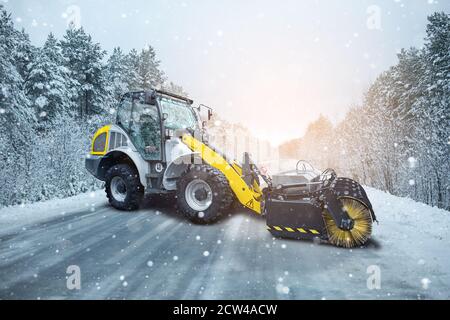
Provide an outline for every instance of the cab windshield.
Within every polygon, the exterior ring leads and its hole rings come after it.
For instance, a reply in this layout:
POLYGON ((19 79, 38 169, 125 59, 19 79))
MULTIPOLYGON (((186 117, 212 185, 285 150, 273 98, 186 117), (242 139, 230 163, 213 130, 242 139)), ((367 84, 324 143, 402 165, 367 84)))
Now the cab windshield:
POLYGON ((197 119, 191 106, 185 102, 172 99, 164 97, 160 98, 161 112, 167 114, 167 119, 163 122, 166 128, 175 130, 180 129, 194 129, 198 126, 197 119))

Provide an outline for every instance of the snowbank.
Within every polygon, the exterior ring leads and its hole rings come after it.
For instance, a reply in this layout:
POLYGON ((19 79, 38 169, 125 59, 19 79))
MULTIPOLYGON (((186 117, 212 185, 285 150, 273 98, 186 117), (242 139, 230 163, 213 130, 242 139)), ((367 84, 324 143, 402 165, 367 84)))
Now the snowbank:
POLYGON ((75 196, 63 199, 57 199, 41 202, 12 206, 0 209, 0 230, 4 231, 5 229, 23 227, 26 225, 41 222, 56 216, 63 216, 72 212, 87 208, 91 208, 93 210, 97 207, 106 204, 106 198, 103 190, 99 190, 94 192, 85 193, 75 196))
POLYGON ((442 233, 436 231, 442 231, 449 230, 450 224, 450 212, 439 208, 430 206, 413 200, 409 198, 398 197, 386 192, 365 186, 364 187, 373 206, 378 219, 382 223, 385 221, 396 222, 406 224, 411 224, 420 228, 420 232, 428 231, 435 233, 442 233))

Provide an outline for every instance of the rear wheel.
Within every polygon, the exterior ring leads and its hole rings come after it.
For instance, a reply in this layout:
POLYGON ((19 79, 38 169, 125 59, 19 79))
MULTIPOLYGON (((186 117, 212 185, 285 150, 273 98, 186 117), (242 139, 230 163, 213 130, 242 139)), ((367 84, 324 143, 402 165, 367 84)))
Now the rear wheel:
POLYGON ((326 210, 323 215, 328 235, 328 241, 332 244, 341 247, 351 248, 364 245, 370 238, 372 230, 372 217, 369 208, 360 201, 349 197, 341 197, 339 199, 350 217, 354 220, 354 225, 351 230, 347 231, 338 228, 332 217, 326 210))
POLYGON ((115 208, 121 210, 130 211, 138 209, 141 203, 144 193, 144 189, 140 182, 138 174, 134 168, 127 164, 119 164, 113 166, 107 171, 105 189, 110 204, 115 208))
POLYGON ((207 224, 216 221, 224 213, 228 210, 233 200, 233 197, 227 180, 223 174, 218 170, 207 165, 191 165, 188 169, 180 178, 177 185, 177 204, 180 211, 192 221, 201 224, 207 224))

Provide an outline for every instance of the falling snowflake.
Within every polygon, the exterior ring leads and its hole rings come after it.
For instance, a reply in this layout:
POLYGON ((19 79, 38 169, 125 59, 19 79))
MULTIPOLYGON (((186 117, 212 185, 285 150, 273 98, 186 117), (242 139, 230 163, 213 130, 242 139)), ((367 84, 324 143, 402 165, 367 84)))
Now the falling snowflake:
POLYGON ((408 159, 409 167, 411 168, 415 168, 416 166, 417 160, 413 157, 409 157, 408 159))
POLYGON ((148 261, 147 264, 148 267, 152 267, 153 265, 153 261, 148 261))
POLYGON ((422 288, 426 290, 427 289, 429 288, 429 284, 432 282, 427 278, 424 278, 421 280, 422 288))
POLYGON ((209 251, 204 251, 203 254, 203 256, 208 257, 210 255, 209 251))
POLYGON ((175 261, 179 260, 178 259, 178 256, 174 256, 173 259, 175 261))
POLYGON ((284 284, 278 283, 276 286, 276 291, 280 294, 289 294, 290 290, 291 289, 287 286, 282 285, 284 284))

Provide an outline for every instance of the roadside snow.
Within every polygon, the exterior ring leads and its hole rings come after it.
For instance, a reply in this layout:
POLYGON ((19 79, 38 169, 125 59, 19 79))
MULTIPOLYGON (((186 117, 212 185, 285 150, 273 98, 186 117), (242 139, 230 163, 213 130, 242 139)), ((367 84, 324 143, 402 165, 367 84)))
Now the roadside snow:
POLYGON ((417 202, 409 198, 398 197, 376 189, 365 186, 364 187, 373 206, 376 215, 381 224, 385 221, 393 222, 408 226, 410 225, 416 228, 416 233, 430 233, 435 236, 440 235, 447 234, 450 229, 450 212, 436 207, 429 206, 423 203, 417 202))
POLYGON ((30 224, 38 223, 57 216, 63 216, 71 212, 86 208, 90 208, 94 211, 96 207, 106 204, 106 198, 103 190, 99 190, 92 192, 84 193, 73 197, 62 199, 57 199, 41 202, 13 206, 2 208, 0 210, 0 230, 4 231, 13 228, 23 227, 30 224))

